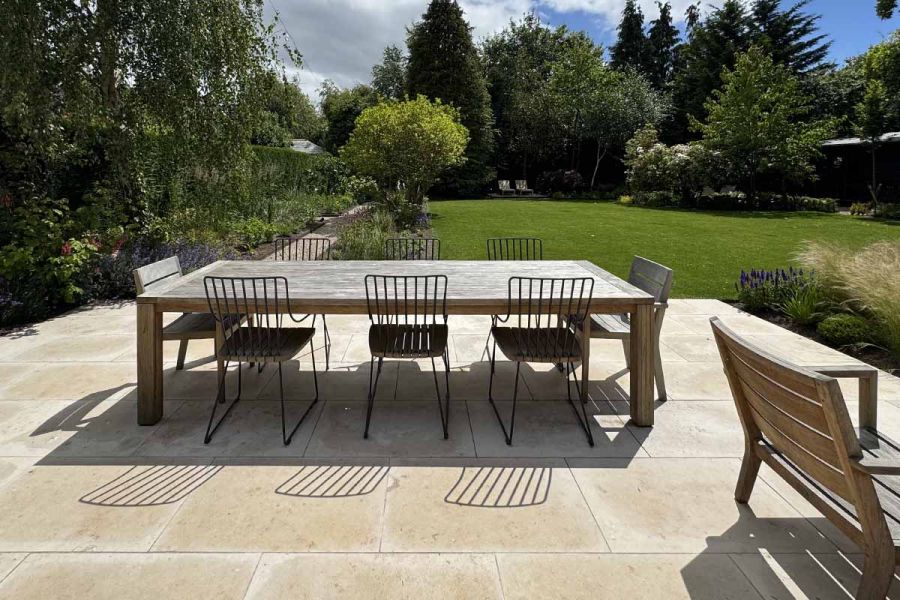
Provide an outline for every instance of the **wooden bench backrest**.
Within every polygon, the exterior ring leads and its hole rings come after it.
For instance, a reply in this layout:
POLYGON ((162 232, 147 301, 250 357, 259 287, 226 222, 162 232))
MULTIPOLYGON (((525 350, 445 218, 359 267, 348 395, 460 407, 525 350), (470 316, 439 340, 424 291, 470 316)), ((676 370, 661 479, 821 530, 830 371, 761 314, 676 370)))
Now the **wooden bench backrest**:
POLYGON ((177 256, 173 256, 141 267, 133 271, 137 294, 139 295, 154 287, 171 281, 182 276, 182 271, 179 260, 177 256))
POLYGON ((508 180, 498 180, 498 185, 500 190, 504 190, 504 191, 513 189, 510 186, 510 181, 508 180))
POLYGON ((637 255, 633 260, 628 278, 628 282, 645 292, 654 296, 656 302, 667 303, 673 282, 673 270, 669 268, 637 255))
POLYGON ((827 490, 853 504, 857 503, 858 494, 849 460, 861 457, 861 450, 839 387, 836 380, 798 367, 767 353, 742 339, 715 318, 711 323, 725 370, 745 433, 752 444, 764 442, 827 490))

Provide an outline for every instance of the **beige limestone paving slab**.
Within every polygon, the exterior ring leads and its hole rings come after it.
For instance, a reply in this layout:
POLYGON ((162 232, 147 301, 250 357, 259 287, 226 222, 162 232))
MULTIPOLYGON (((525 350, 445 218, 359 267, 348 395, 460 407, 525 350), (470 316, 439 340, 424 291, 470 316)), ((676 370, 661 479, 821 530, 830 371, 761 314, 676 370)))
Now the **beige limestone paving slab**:
POLYGON ((638 600, 732 600, 761 599, 751 584, 727 555, 651 554, 499 554, 497 557, 506 600, 538 598, 565 598, 569 600, 621 599, 638 600))
POLYGON ((709 299, 670 299, 668 304, 667 317, 671 315, 708 315, 706 316, 719 315, 737 314, 741 311, 732 305, 719 300, 709 299))
MULTIPOLYGON (((395 396, 396 400, 429 402, 436 403, 437 394, 431 365, 430 361, 398 361, 398 375, 395 396)), ((437 372, 439 392, 443 402, 447 389, 444 362, 439 358, 435 358, 435 365, 437 372)), ((454 392, 453 384, 458 377, 454 377, 450 382, 450 401, 461 400, 454 392)), ((460 370, 453 371, 451 362, 451 373, 460 374, 460 370)))
MULTIPOLYGON (((93 335, 136 334, 136 309, 132 306, 127 309, 103 310, 68 313, 59 317, 35 325, 34 329, 42 336, 70 336, 93 335)), ((174 320, 174 316, 167 320, 174 320)))
POLYGON ((136 369, 134 365, 122 363, 58 363, 36 364, 26 368, 26 373, 9 384, 0 388, 0 399, 7 400, 119 400, 128 397, 136 397, 136 369))
POLYGON ((490 330, 492 321, 490 315, 451 315, 448 319, 448 325, 451 335, 460 334, 483 334, 485 337, 490 330))
MULTIPOLYGON (((641 448, 637 438, 626 428, 622 419, 607 402, 588 403, 588 414, 595 443, 594 448, 589 445, 585 434, 567 401, 522 401, 517 404, 515 426, 512 446, 507 446, 502 431, 489 402, 481 400, 467 402, 478 457, 621 457, 648 456, 641 448)), ((511 401, 497 402, 498 409, 507 424, 511 410, 511 401)))
POLYGON ((116 334, 114 335, 89 335, 69 336, 49 339, 45 342, 19 354, 16 359, 23 362, 108 362, 113 360, 135 346, 135 336, 131 334, 116 334))
POLYGON ((320 600, 352 598, 380 600, 387 599, 401 599, 441 598, 462 600, 499 599, 503 597, 494 556, 482 554, 328 554, 324 555, 264 555, 248 591, 246 598, 256 600, 290 598, 320 600))
MULTIPOLYGON (((796 335, 788 330, 766 320, 744 312, 729 312, 727 313, 707 315, 666 315, 666 322, 670 319, 674 324, 692 334, 711 334, 710 318, 716 315, 728 327, 740 335, 796 335)), ((664 329, 663 335, 667 336, 671 333, 664 329)))
MULTIPOLYGON (((637 427, 629 423, 628 429, 641 443, 643 449, 652 457, 694 457, 732 457, 739 458, 743 456, 744 442, 743 432, 735 406, 732 401, 706 401, 702 401, 656 403, 654 428, 637 427)), ((627 420, 629 407, 624 403, 617 403, 618 410, 627 420)))
MULTIPOLYGON (((855 597, 859 585, 862 562, 862 555, 828 554, 776 554, 763 551, 753 554, 734 555, 733 559, 763 597, 773 600, 791 600, 795 598, 807 598, 821 600, 844 600, 855 597)), ((887 597, 895 600, 900 598, 900 580, 895 576, 887 597)))
MULTIPOLYGON (((325 371, 324 362, 317 362, 317 371, 320 399, 333 400, 366 400, 369 386, 369 364, 333 363, 329 371, 325 371)), ((311 398, 314 393, 314 384, 311 366, 288 360, 283 367, 283 375, 285 399, 301 400, 311 398)), ((398 363, 385 361, 376 394, 378 400, 389 400, 394 399, 397 380, 398 363)), ((278 400, 280 396, 277 374, 277 365, 271 365, 267 367, 273 374, 256 398, 263 400, 278 400)))
POLYGON ((720 553, 753 552, 761 547, 780 552, 832 552, 836 549, 825 537, 782 498, 768 487, 758 486, 750 506, 739 506, 733 499, 734 484, 741 464, 737 459, 638 459, 629 462, 613 459, 573 459, 568 461, 583 493, 613 552, 697 552, 720 553))
POLYGON ((0 336, 0 363, 18 362, 18 356, 44 344, 51 339, 63 339, 58 336, 44 335, 38 333, 34 331, 29 330, 25 332, 0 336))
MULTIPOLYGON (((451 336, 453 339, 455 358, 454 364, 458 366, 465 366, 480 362, 489 360, 489 353, 485 351, 485 344, 488 339, 488 335, 490 328, 489 322, 488 327, 481 332, 471 333, 465 334, 455 333, 451 329, 451 336)), ((498 351, 497 360, 507 362, 498 351)))
POLYGON ((382 480, 364 494, 345 497, 312 497, 278 493, 288 482, 295 481, 299 472, 309 467, 257 466, 227 466, 188 498, 154 545, 153 551, 294 552, 377 552, 381 533, 386 481, 382 480))
POLYGON ((178 598, 188 600, 239 600, 243 597, 259 558, 252 554, 115 554, 31 554, 0 586, 0 598, 15 598, 23 600, 55 598, 60 600, 89 598, 99 600, 178 598))
MULTIPOLYGON (((171 400, 210 400, 216 396, 219 383, 219 378, 215 361, 195 368, 176 371, 174 364, 165 364, 163 386, 165 398, 171 400)), ((241 400, 252 400, 257 398, 269 382, 277 373, 277 365, 269 364, 261 371, 243 362, 240 367, 236 364, 230 364, 225 378, 225 386, 228 399, 234 398, 238 391, 238 367, 241 371, 241 400)))
POLYGON ((475 457, 475 451, 465 403, 451 402, 448 428, 449 438, 444 440, 440 415, 437 402, 377 400, 374 404, 368 440, 363 438, 365 423, 367 403, 359 401, 328 401, 318 421, 304 456, 311 458, 396 457, 475 457))
POLYGON ((367 333, 370 325, 369 319, 367 315, 325 315, 329 330, 332 336, 336 334, 345 335, 350 335, 360 333, 367 333))
MULTIPOLYGON (((481 400, 487 398, 490 379, 490 364, 486 362, 478 362, 467 366, 451 369, 450 381, 451 397, 456 400, 481 400)), ((510 362, 501 362, 497 360, 494 381, 494 397, 511 399, 515 380, 515 364, 510 362)), ((519 398, 532 399, 531 392, 524 378, 519 383, 519 398)), ((532 370, 532 365, 523 365, 521 373, 527 373, 532 370)))
POLYGON ((0 511, 5 516, 0 522, 0 551, 146 551, 178 508, 178 503, 149 506, 104 506, 83 502, 85 497, 128 471, 128 466, 74 465, 50 466, 37 465, 24 470, 0 487, 0 511))
POLYGON ((28 556, 24 553, 0 553, 0 583, 9 575, 9 573, 13 570, 28 556))
POLYGON ((385 523, 381 550, 387 552, 501 552, 545 551, 606 552, 608 548, 569 470, 557 462, 499 462, 491 466, 391 466, 385 511, 385 523))
MULTIPOLYGON (((268 401, 238 402, 214 434, 209 444, 203 443, 212 408, 212 399, 207 402, 184 402, 181 407, 170 415, 131 452, 135 457, 297 457, 302 455, 324 404, 321 400, 313 407, 301 426, 294 434, 290 445, 284 446, 282 438, 280 402, 268 401)), ((288 431, 293 427, 310 405, 309 401, 286 401, 285 406, 288 431)), ((224 406, 218 405, 217 419, 223 414, 224 406)))
POLYGON ((713 362, 690 362, 681 364, 676 367, 671 367, 665 370, 666 384, 668 395, 670 401, 689 400, 732 400, 731 391, 720 361, 713 362))
MULTIPOLYGON (((185 368, 189 369, 215 362, 214 349, 214 342, 210 339, 203 339, 199 340, 189 340, 185 360, 185 368)), ((174 340, 163 342, 163 363, 173 363, 177 360, 180 342, 174 340)), ((127 362, 135 364, 137 359, 136 340, 126 351, 115 358, 115 362, 127 362)))
POLYGON ((696 335, 674 335, 666 337, 660 341, 661 352, 665 360, 667 353, 672 354, 686 361, 693 362, 714 362, 719 359, 719 353, 711 333, 696 335))

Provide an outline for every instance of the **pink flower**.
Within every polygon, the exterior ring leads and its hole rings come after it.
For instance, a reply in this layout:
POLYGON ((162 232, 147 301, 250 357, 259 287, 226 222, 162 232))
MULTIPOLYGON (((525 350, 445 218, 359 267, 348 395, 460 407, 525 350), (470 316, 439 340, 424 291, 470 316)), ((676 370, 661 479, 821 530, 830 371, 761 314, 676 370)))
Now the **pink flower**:
POLYGON ((72 246, 70 242, 66 241, 63 245, 61 249, 61 255, 66 256, 70 256, 72 253, 72 246))
POLYGON ((8 193, 0 197, 0 206, 7 208, 12 208, 13 202, 11 197, 8 193))

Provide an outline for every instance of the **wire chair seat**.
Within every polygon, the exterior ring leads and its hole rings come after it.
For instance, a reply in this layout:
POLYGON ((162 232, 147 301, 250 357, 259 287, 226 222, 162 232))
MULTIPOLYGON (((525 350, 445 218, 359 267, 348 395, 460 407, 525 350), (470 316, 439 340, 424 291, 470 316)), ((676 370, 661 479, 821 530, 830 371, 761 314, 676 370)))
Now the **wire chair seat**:
POLYGON ((298 354, 311 340, 316 332, 315 328, 284 328, 274 333, 262 335, 248 327, 241 327, 228 336, 220 349, 220 355, 227 360, 260 363, 288 361, 298 354))
POLYGON ((449 327, 443 324, 418 325, 414 324, 374 324, 370 327, 369 336, 369 346, 374 357, 403 359, 442 357, 447 347, 449 327))
POLYGON ((534 329, 514 327, 499 327, 492 327, 492 334, 497 343, 497 347, 507 359, 517 362, 553 363, 570 362, 574 359, 580 359, 582 352, 581 344, 575 332, 568 328, 548 328, 534 329))

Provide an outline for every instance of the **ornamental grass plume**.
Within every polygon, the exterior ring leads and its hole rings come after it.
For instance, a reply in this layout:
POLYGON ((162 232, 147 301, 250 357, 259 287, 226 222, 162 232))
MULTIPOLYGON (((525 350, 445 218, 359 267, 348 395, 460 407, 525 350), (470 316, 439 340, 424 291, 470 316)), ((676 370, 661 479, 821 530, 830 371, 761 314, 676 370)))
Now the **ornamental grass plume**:
POLYGON ((881 241, 866 246, 859 250, 853 250, 839 245, 809 241, 796 257, 807 268, 815 270, 821 283, 841 301, 854 309, 868 313, 880 326, 885 343, 896 357, 900 357, 900 242, 881 241))

